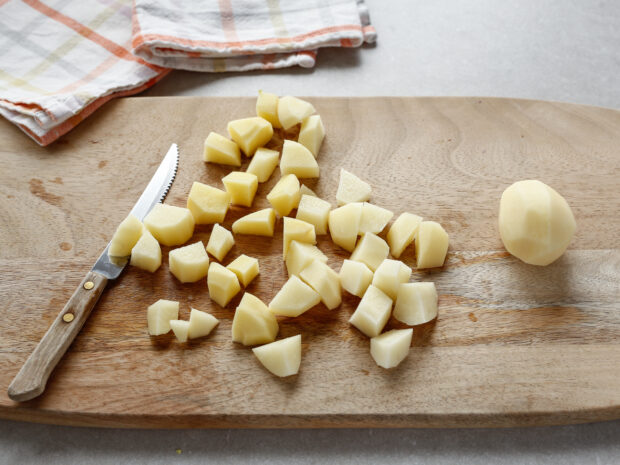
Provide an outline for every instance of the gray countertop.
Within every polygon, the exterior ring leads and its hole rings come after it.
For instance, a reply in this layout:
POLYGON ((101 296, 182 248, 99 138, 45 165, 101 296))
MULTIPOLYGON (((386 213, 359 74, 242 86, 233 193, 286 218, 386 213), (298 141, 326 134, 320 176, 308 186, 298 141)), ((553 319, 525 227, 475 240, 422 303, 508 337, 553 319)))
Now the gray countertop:
MULTIPOLYGON (((451 95, 500 96, 565 101, 620 109, 620 2, 614 0, 524 0, 509 2, 490 0, 367 0, 379 37, 377 45, 357 50, 321 50, 314 70, 297 69, 239 74, 205 74, 177 71, 142 95, 159 96, 179 95, 254 96, 259 88, 283 94, 345 96, 373 95, 442 96, 451 95)), ((74 428, 30 424, 0 420, 0 463, 62 465, 164 463, 259 463, 286 464, 309 463, 361 463, 549 464, 620 464, 620 421, 583 425, 523 429, 475 430, 213 430, 151 431, 74 428)))

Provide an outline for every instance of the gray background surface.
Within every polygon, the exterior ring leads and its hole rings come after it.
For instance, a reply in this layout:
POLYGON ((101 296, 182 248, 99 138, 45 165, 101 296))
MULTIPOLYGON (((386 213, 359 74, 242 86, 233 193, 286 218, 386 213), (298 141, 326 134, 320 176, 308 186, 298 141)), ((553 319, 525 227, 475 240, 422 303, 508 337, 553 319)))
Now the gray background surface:
MULTIPOLYGON (((143 95, 159 96, 180 95, 230 96, 255 95, 259 87, 279 94, 353 96, 379 95, 436 96, 456 95, 497 96, 554 100, 620 108, 620 2, 616 0, 518 0, 510 2, 490 0, 366 0, 379 35, 378 45, 357 50, 321 50, 315 70, 293 69, 263 73, 213 75, 176 71, 143 95)), ((478 430, 218 430, 152 431, 73 428, 0 421, 0 464, 44 463, 48 465, 88 464, 249 463, 295 464, 299 463, 344 464, 382 463, 527 464, 620 464, 620 421, 585 425, 521 429, 478 430)))

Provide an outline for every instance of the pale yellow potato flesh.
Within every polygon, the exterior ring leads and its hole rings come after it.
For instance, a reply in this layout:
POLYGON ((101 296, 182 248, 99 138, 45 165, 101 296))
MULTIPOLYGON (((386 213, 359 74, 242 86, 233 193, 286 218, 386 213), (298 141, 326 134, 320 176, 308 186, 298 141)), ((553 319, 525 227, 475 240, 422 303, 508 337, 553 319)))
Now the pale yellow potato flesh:
POLYGON ((287 255, 290 244, 293 240, 304 243, 312 244, 316 244, 316 235, 314 225, 298 219, 286 217, 283 220, 283 259, 286 260, 287 255))
POLYGON ((377 268, 389 255, 389 246, 382 238, 372 233, 365 233, 357 244, 350 258, 352 260, 361 262, 365 264, 374 272, 377 268))
POLYGON ((279 377, 285 377, 297 374, 299 370, 301 359, 301 335, 297 335, 257 347, 252 349, 254 354, 264 367, 273 374, 279 377))
POLYGON ((222 307, 225 307, 230 301, 241 289, 236 274, 226 268, 218 263, 212 262, 209 267, 207 278, 207 282, 210 298, 222 307))
POLYGON ((313 196, 314 197, 318 197, 316 193, 311 189, 305 185, 303 183, 300 188, 300 192, 302 196, 305 195, 313 196))
POLYGON ((373 278, 373 273, 364 263, 346 259, 343 262, 339 275, 342 288, 351 294, 361 298, 364 294, 371 283, 373 278))
POLYGON ((235 273, 240 283, 246 288, 250 283, 259 273, 259 263, 258 259, 242 254, 225 267, 235 273))
POLYGON ((340 173, 340 177, 336 195, 337 205, 340 206, 355 202, 365 202, 369 200, 372 190, 370 185, 352 173, 341 168, 340 173))
POLYGON ((422 221, 419 226, 415 238, 416 264, 417 269, 423 269, 443 266, 449 245, 449 238, 447 233, 439 223, 432 221, 422 221))
POLYGON ((273 314, 278 315, 292 317, 297 317, 316 305, 321 301, 320 295, 316 291, 306 284, 298 277, 293 274, 287 281, 271 301, 269 305, 269 309, 273 314))
POLYGON ((256 175, 251 173, 236 171, 234 171, 221 178, 226 190, 230 195, 231 204, 243 206, 247 207, 251 207, 258 187, 258 179, 256 175))
POLYGON ((362 209, 362 215, 360 220, 359 233, 362 234, 368 232, 377 234, 381 233, 393 216, 393 212, 381 207, 365 202, 364 201, 362 209))
POLYGON ((437 317, 438 311, 437 305, 438 301, 437 291, 433 282, 416 282, 400 284, 397 296, 393 314, 396 319, 406 324, 414 326, 426 323, 437 317))
POLYGON ((152 273, 160 267, 162 262, 162 256, 160 244, 146 228, 144 228, 142 235, 132 250, 131 253, 130 265, 143 269, 152 273))
POLYGON ((300 132, 298 138, 298 142, 306 147, 316 158, 318 154, 324 138, 325 136, 325 130, 320 115, 313 115, 306 118, 302 122, 300 132))
POLYGON ((289 277, 295 275, 299 275, 302 270, 314 260, 318 260, 326 264, 329 258, 314 245, 303 243, 294 240, 289 244, 289 248, 285 262, 289 277))
POLYGON ((206 276, 209 268, 209 259, 203 243, 200 241, 193 244, 171 250, 168 255, 169 261, 169 270, 178 280, 184 283, 189 283, 198 281, 206 276))
POLYGON ((273 187, 266 197, 270 204, 281 218, 287 215, 298 206, 300 199, 300 182, 294 174, 289 174, 287 175, 283 175, 279 181, 273 187))
POLYGON ((281 159, 280 160, 280 170, 282 175, 291 174, 295 174, 299 179, 306 178, 318 178, 320 173, 319 165, 310 151, 304 146, 294 141, 288 140, 284 140, 281 159))
POLYGON ((270 122, 263 118, 257 116, 230 121, 227 126, 228 131, 231 137, 248 157, 252 156, 258 148, 263 146, 270 141, 273 135, 273 128, 270 122))
POLYGON ((389 319, 392 307, 392 300, 382 291, 371 284, 367 289, 358 306, 349 320, 349 322, 367 336, 372 337, 379 335, 389 319))
POLYGON ((279 162, 279 152, 277 151, 264 148, 258 148, 251 160, 246 170, 246 172, 256 175, 259 183, 266 182, 271 176, 279 162))
POLYGON ((214 187, 203 184, 199 182, 193 182, 187 201, 187 206, 194 218, 195 224, 204 224, 223 223, 231 201, 231 197, 229 193, 214 187))
POLYGON ((209 313, 192 308, 190 314, 188 329, 188 335, 189 339, 193 339, 203 337, 209 335, 214 328, 219 324, 219 320, 209 313))
POLYGON ((239 305, 235 311, 232 324, 232 338, 233 342, 238 342, 246 346, 268 343, 274 341, 279 330, 279 326, 275 316, 262 301, 253 295, 246 292, 243 296, 239 305))
POLYGON ((188 339, 189 322, 182 320, 170 320, 170 326, 175 336, 179 342, 186 342, 188 339))
POLYGON ((323 262, 319 260, 314 260, 301 271, 299 275, 302 280, 309 285, 320 295, 321 301, 330 311, 340 305, 342 301, 341 285, 339 275, 323 262))
POLYGON ((396 219, 390 228, 387 235, 387 241, 390 248, 391 255, 395 258, 399 258, 407 246, 412 243, 420 225, 423 219, 422 217, 406 212, 404 212, 396 219))
POLYGON ((386 332, 378 336, 371 338, 370 343, 370 349, 371 355, 379 367, 387 369, 393 368, 397 366, 405 359, 409 352, 413 334, 413 328, 395 329, 386 332))
POLYGON ((174 246, 181 245, 189 240, 193 236, 195 222, 192 214, 189 209, 158 203, 152 209, 143 220, 144 225, 160 244, 167 246, 174 246))
POLYGON ((351 253, 354 250, 357 239, 362 209, 362 202, 354 202, 340 207, 330 211, 328 218, 329 231, 333 242, 351 253))
POLYGON ((233 233, 240 234, 266 236, 273 236, 276 216, 273 208, 269 208, 257 211, 240 218, 233 223, 232 227, 233 233))
POLYGON ((165 334, 171 330, 170 321, 178 319, 179 303, 180 302, 161 299, 148 307, 147 312, 147 317, 148 331, 150 335, 155 336, 165 334))
POLYGON ((380 289, 394 301, 397 297, 400 284, 408 282, 411 277, 412 269, 399 260, 385 259, 374 272, 372 283, 374 286, 380 289))
POLYGON ((205 140, 204 147, 203 158, 205 162, 209 162, 233 166, 241 166, 241 156, 239 146, 233 141, 221 135, 214 132, 211 132, 205 140))
POLYGON ((108 255, 111 257, 125 257, 130 255, 133 248, 139 240, 142 235, 144 227, 142 223, 138 218, 131 214, 129 214, 118 226, 111 240, 108 255))
POLYGON ((281 126, 286 130, 298 124, 311 115, 315 113, 315 108, 308 102, 298 98, 290 96, 286 96, 279 99, 277 108, 278 116, 281 126))
POLYGON ((256 110, 257 116, 261 117, 269 121, 274 128, 282 128, 278 116, 278 103, 279 99, 277 95, 259 90, 256 106, 256 110))
POLYGON ((235 243, 232 233, 230 231, 216 223, 213 227, 206 249, 207 252, 214 256, 217 260, 221 262, 233 246, 235 243))
POLYGON ((327 233, 327 227, 331 205, 330 203, 314 195, 302 194, 299 204, 297 208, 296 218, 307 222, 314 225, 316 234, 318 235, 327 233))
POLYGON ((558 259, 566 250, 576 230, 576 223, 571 209, 567 202, 559 193, 549 186, 537 180, 526 180, 514 183, 503 192, 500 203, 499 218, 499 227, 501 239, 508 252, 526 263, 541 266, 546 266, 558 259))

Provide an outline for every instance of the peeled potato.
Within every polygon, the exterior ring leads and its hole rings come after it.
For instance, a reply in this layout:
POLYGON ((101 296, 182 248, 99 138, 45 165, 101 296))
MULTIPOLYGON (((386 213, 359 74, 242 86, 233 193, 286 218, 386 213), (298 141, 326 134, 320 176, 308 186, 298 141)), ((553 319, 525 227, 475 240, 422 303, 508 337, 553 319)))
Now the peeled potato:
POLYGON ((227 128, 231 137, 248 157, 252 156, 258 148, 269 142, 273 135, 273 127, 266 119, 259 117, 251 117, 228 122, 227 128))
POLYGON ((320 115, 312 115, 303 120, 298 138, 298 142, 306 147, 316 158, 318 154, 325 135, 325 130, 320 115))
POLYGON ((393 368, 400 364, 407 356, 411 344, 413 333, 413 328, 395 329, 372 338, 370 346, 371 355, 379 367, 386 368, 386 369, 393 368))
POLYGON ((180 245, 188 241, 193 234, 195 221, 192 214, 189 209, 158 203, 152 209, 144 219, 144 225, 161 244, 167 246, 173 246, 180 245))
POLYGON ((148 330, 150 335, 160 335, 168 333, 171 329, 170 320, 178 320, 179 302, 161 299, 147 308, 147 316, 148 330))
POLYGON ((327 263, 328 259, 326 255, 321 252, 315 245, 313 245, 292 240, 289 245, 288 252, 285 261, 289 277, 293 275, 299 275, 303 269, 313 261, 318 260, 324 263, 327 263))
POLYGON ((413 270, 402 262, 397 260, 385 259, 376 270, 373 277, 372 284, 380 289, 394 301, 397 297, 400 284, 408 282, 413 270))
POLYGON ((432 221, 422 221, 419 226, 415 238, 416 262, 416 268, 421 269, 439 267, 443 266, 449 245, 449 238, 447 233, 439 223, 432 221))
POLYGON ((170 326, 175 336, 179 342, 186 342, 188 338, 189 325, 189 321, 179 320, 170 320, 170 326))
POLYGON ((296 317, 318 304, 321 299, 319 294, 313 289, 296 276, 292 275, 272 300, 269 305, 270 311, 276 315, 296 317))
POLYGON ((434 319, 438 313, 437 305, 438 301, 438 297, 435 286, 433 282, 416 282, 400 284, 394 309, 394 318, 408 325, 417 325, 426 323, 434 319))
POLYGON ((204 161, 234 166, 241 166, 241 157, 239 147, 236 143, 215 132, 211 132, 206 139, 204 143, 204 161))
POLYGON ((203 243, 200 241, 193 244, 183 247, 171 250, 169 253, 169 268, 171 273, 180 281, 184 283, 195 282, 206 276, 209 268, 209 259, 203 243))
POLYGON ((390 317, 392 306, 392 301, 388 296, 375 286, 370 285, 359 303, 357 308, 349 320, 349 322, 370 338, 379 335, 390 317))
POLYGON ((132 250, 131 253, 130 265, 143 269, 152 273, 160 267, 162 262, 162 256, 160 244, 145 227, 142 235, 132 250))
POLYGON ((277 110, 279 98, 276 94, 260 91, 259 92, 256 104, 256 112, 258 116, 263 118, 270 122, 274 128, 281 128, 277 110))
POLYGON ((390 253, 395 258, 399 258, 400 256, 407 246, 413 242, 415 235, 423 218, 407 212, 403 212, 396 220, 389 229, 387 236, 387 241, 390 247, 390 253))
POLYGON ((235 242, 231 232, 218 224, 215 224, 211 233, 206 249, 207 252, 214 256, 220 263, 233 246, 235 242))
POLYGON ((188 337, 191 339, 202 337, 207 335, 219 324, 219 320, 210 314, 193 308, 191 308, 188 329, 188 337))
POLYGON ((240 218, 233 223, 232 228, 234 234, 242 234, 266 236, 273 236, 276 216, 274 209, 270 208, 257 211, 240 218))
POLYGON ((125 257, 130 255, 133 248, 141 237, 144 227, 141 221, 130 213, 120 224, 117 228, 112 238, 108 251, 108 255, 112 257, 125 257))
POLYGON ((296 335, 252 349, 254 354, 264 367, 276 376, 283 377, 294 375, 298 373, 301 360, 301 335, 296 335))
POLYGON ((354 202, 364 202, 369 200, 372 190, 370 185, 355 175, 341 168, 340 173, 340 178, 336 196, 337 203, 339 206, 354 202))
POLYGON ((331 208, 331 203, 319 198, 313 193, 312 195, 306 194, 302 194, 299 204, 297 208, 296 218, 307 222, 314 225, 316 234, 326 234, 329 215, 331 208))
POLYGON ((373 278, 373 273, 364 263, 345 259, 343 262, 340 272, 340 281, 343 289, 350 293, 362 298, 373 278))
POLYGON ((187 201, 187 207, 191 212, 194 218, 196 224, 202 224, 223 223, 231 201, 231 197, 229 193, 208 185, 197 182, 193 182, 187 201))
POLYGON ((282 175, 291 174, 295 174, 299 178, 318 178, 320 173, 319 166, 312 153, 304 146, 296 142, 289 140, 284 140, 282 152, 282 156, 280 160, 280 170, 282 175))
POLYGON ((393 216, 393 212, 381 207, 365 202, 364 201, 362 209, 362 214, 360 222, 359 233, 362 234, 368 232, 378 234, 383 231, 383 230, 393 216))
POLYGON ((277 112, 281 126, 286 130, 301 122, 306 118, 315 113, 315 109, 310 103, 295 97, 290 96, 286 96, 279 99, 278 103, 277 112))
POLYGON ((339 306, 342 300, 340 279, 339 275, 335 272, 326 264, 319 260, 314 260, 300 272, 300 278, 312 287, 320 296, 322 302, 327 308, 331 310, 339 306))
POLYGON ((207 282, 210 298, 224 308, 230 301, 240 290, 240 286, 237 277, 234 273, 218 263, 212 262, 209 267, 208 271, 207 282))
POLYGON ((232 338, 233 342, 238 342, 246 346, 250 345, 263 344, 274 341, 279 330, 279 326, 275 316, 262 301, 253 295, 245 292, 235 312, 232 324, 232 338))
POLYGON ((221 179, 227 191, 230 195, 231 204, 251 207, 258 185, 258 179, 256 175, 252 173, 236 171, 233 171, 221 179))
POLYGON ((230 263, 226 268, 232 271, 236 274, 239 281, 246 288, 250 283, 259 273, 259 261, 255 258, 242 254, 230 263))
POLYGON ((256 175, 259 183, 265 182, 269 179, 279 162, 279 152, 264 148, 258 148, 256 151, 246 171, 247 172, 256 175))
POLYGON ((316 244, 316 238, 315 229, 313 225, 304 221, 292 218, 286 217, 283 220, 283 258, 286 259, 290 243, 294 240, 305 243, 312 244, 316 244))
POLYGON ((330 211, 328 218, 329 231, 333 242, 351 253, 354 250, 357 239, 362 210, 362 203, 356 201, 330 211))
POLYGON ((351 260, 363 262, 374 272, 387 257, 389 253, 389 247, 383 239, 372 233, 365 233, 360 240, 354 250, 350 258, 351 260))
POLYGON ((267 199, 276 212, 282 217, 288 215, 292 210, 298 206, 300 199, 300 184, 297 178, 294 174, 289 174, 287 175, 283 175, 268 194, 267 199))

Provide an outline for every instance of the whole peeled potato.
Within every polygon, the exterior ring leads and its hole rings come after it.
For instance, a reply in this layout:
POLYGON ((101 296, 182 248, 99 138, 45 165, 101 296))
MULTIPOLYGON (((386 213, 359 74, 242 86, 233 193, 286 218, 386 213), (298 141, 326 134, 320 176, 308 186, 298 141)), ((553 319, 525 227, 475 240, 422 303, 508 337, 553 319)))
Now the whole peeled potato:
POLYGON ((552 188, 537 180, 525 180, 514 183, 503 192, 500 203, 499 218, 500 235, 505 247, 510 253, 528 264, 544 266, 550 264, 561 256, 567 248, 576 228, 574 216, 566 200, 552 188))

